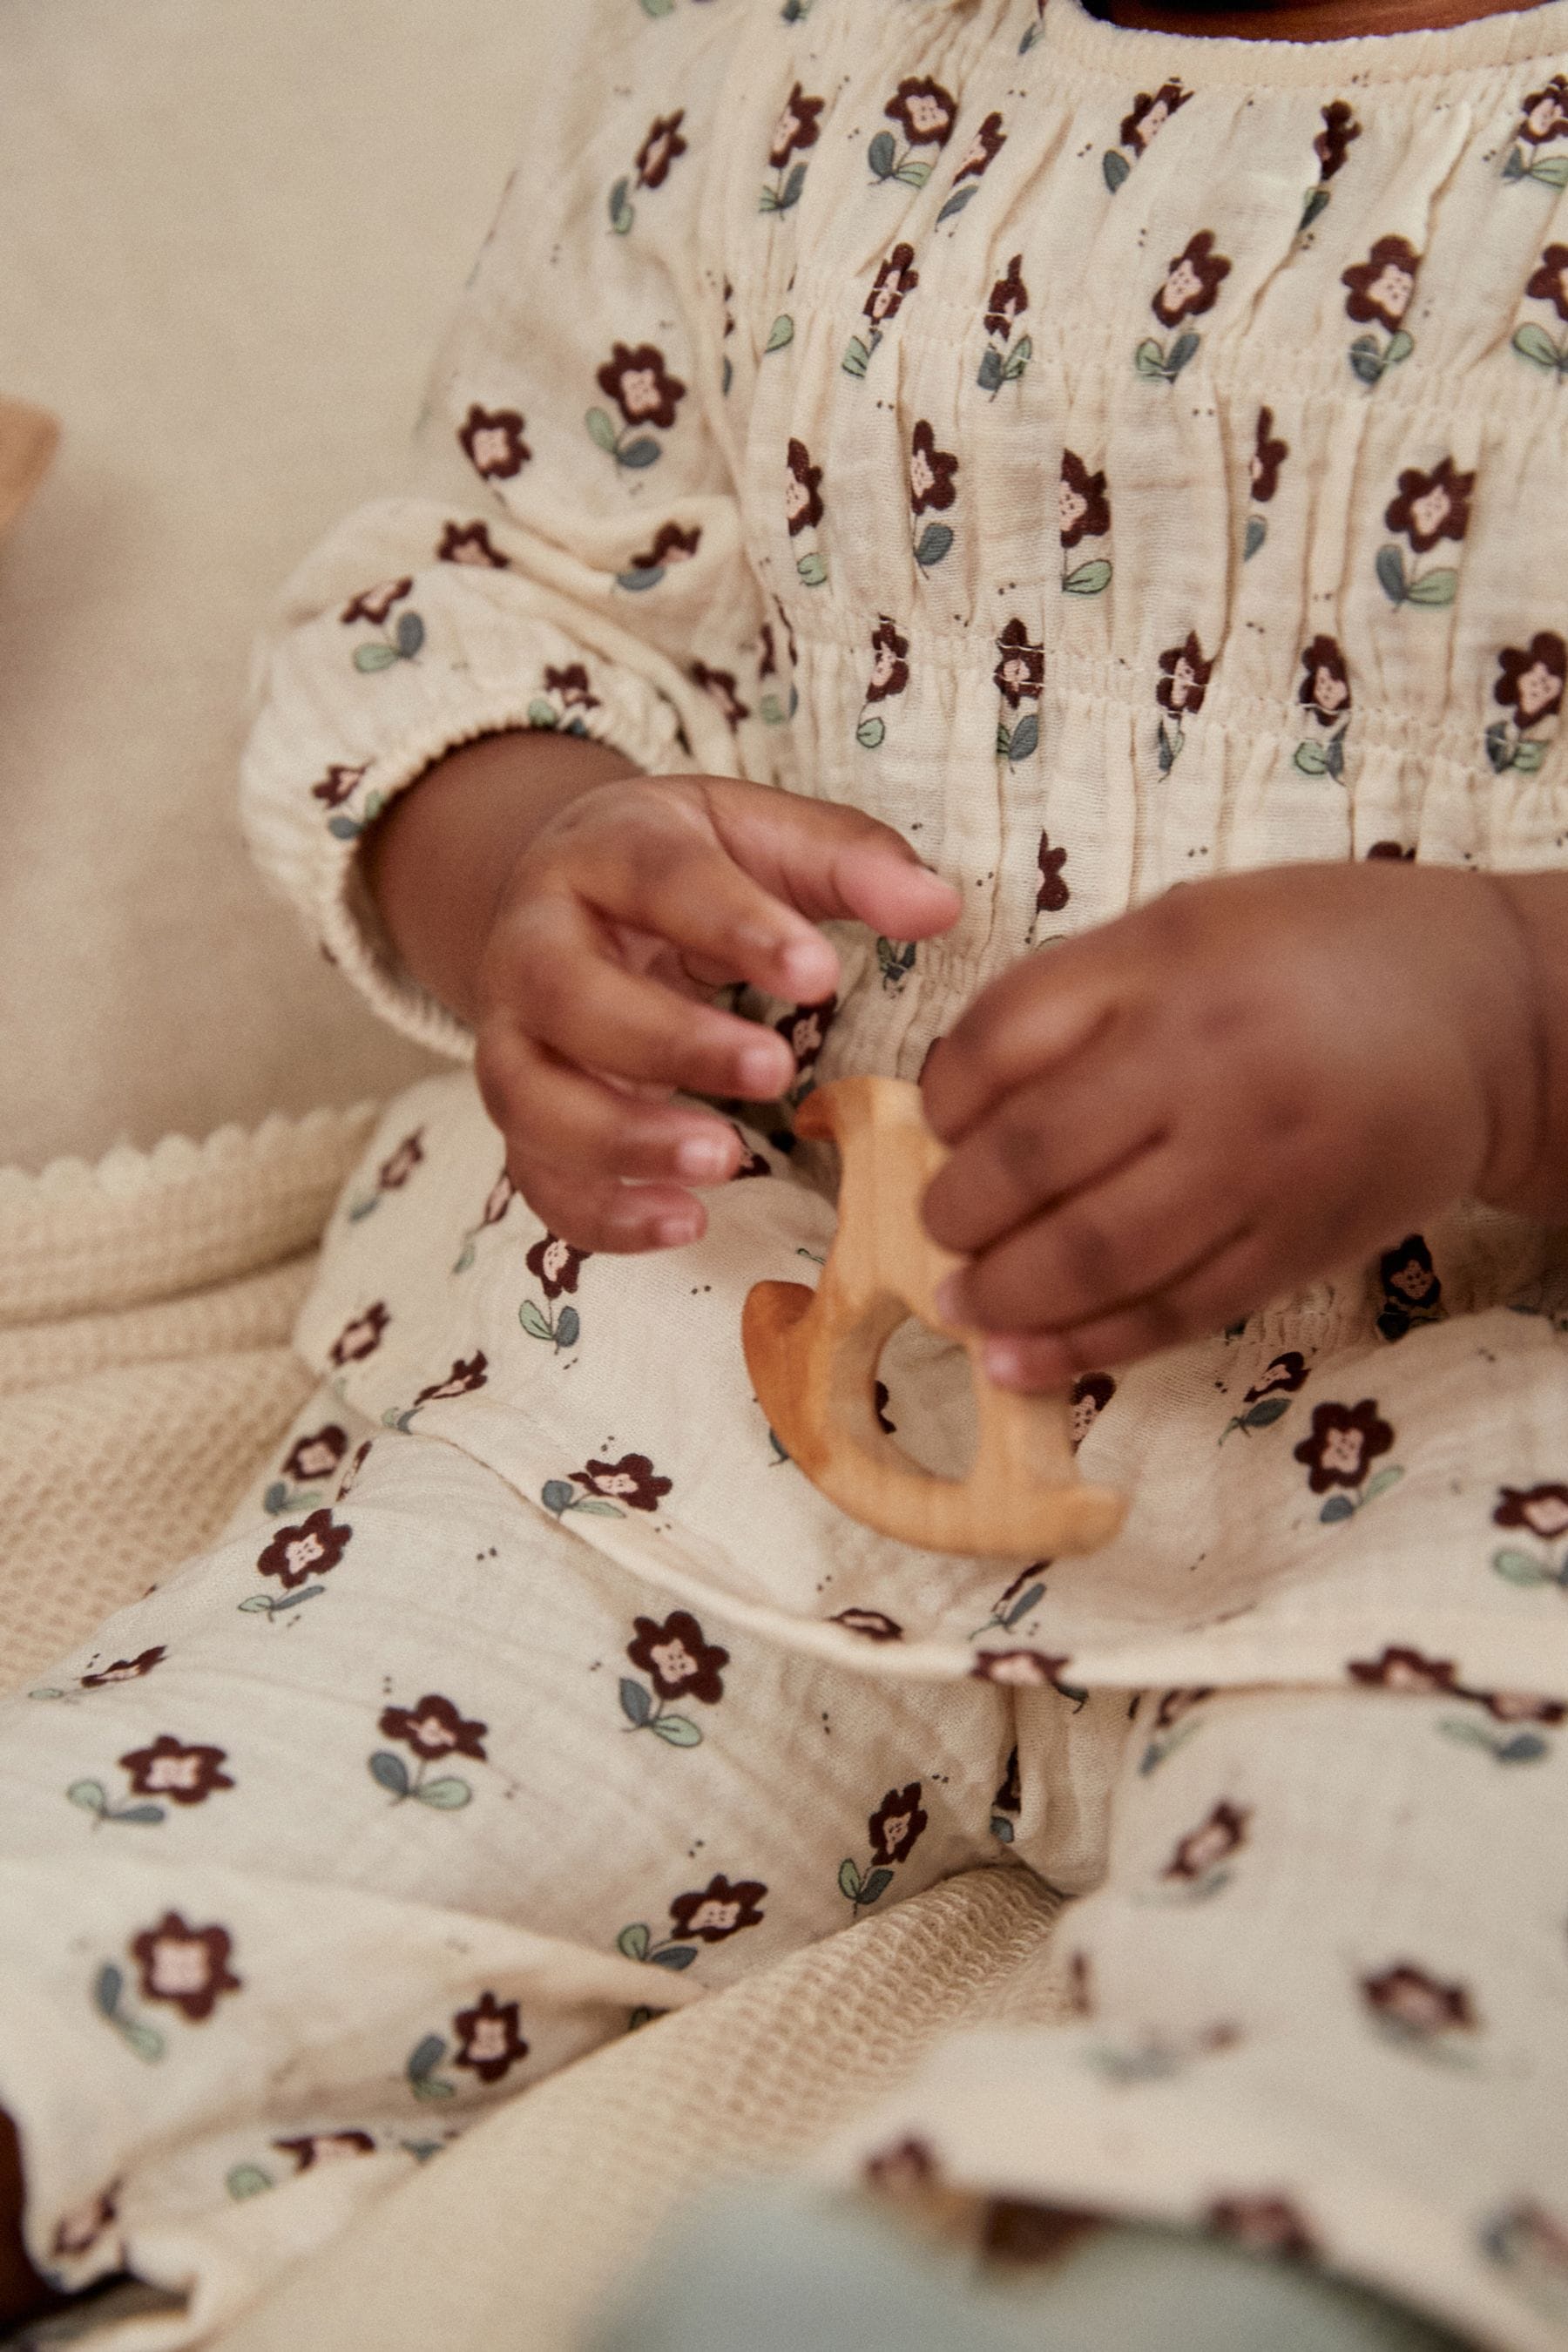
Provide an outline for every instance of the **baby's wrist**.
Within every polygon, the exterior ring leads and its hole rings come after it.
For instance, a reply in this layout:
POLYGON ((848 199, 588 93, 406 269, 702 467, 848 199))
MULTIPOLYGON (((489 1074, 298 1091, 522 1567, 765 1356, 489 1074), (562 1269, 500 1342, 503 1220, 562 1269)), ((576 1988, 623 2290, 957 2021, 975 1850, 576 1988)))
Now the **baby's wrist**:
POLYGON ((1478 876, 1491 919, 1491 940, 1481 942, 1494 982, 1479 1009, 1475 1058, 1489 1108, 1490 1148, 1475 1193, 1489 1205, 1554 1222, 1568 1217, 1568 874, 1478 876))

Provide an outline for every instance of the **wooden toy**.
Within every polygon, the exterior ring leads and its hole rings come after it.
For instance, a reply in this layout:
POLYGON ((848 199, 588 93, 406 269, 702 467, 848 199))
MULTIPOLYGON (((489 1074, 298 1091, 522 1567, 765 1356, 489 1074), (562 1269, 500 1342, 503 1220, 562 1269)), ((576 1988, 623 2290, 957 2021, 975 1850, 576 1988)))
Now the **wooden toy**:
POLYGON ((758 1399, 779 1440, 807 1477, 846 1513, 881 1532, 930 1550, 978 1556, 1043 1557, 1094 1549, 1117 1531, 1125 1508, 1120 1495, 1079 1481, 1073 1461, 1067 1395, 1027 1396, 994 1388, 980 1365, 981 1334, 954 1328, 935 1308, 934 1289, 963 1261, 931 1240, 921 1221, 919 1202, 947 1152, 925 1124, 918 1087, 904 1081, 860 1076, 821 1087, 808 1097, 795 1118, 799 1136, 834 1140, 842 1160, 837 1233, 817 1287, 772 1280, 753 1286, 745 1301, 742 1329, 746 1360, 758 1399), (879 1360, 889 1337, 909 1315, 961 1340, 970 1355, 979 1438, 970 1474, 962 1480, 943 1479, 915 1465, 878 1423, 873 1394, 879 1360))
POLYGON ((58 438, 57 419, 42 409, 0 396, 0 538, 4 537, 47 468, 58 438))

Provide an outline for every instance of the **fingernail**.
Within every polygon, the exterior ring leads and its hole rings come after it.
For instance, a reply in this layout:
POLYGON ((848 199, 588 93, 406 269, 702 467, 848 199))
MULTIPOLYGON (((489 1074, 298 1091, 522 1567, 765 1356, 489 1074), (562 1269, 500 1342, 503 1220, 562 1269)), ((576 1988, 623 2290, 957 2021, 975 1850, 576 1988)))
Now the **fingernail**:
POLYGON ((680 1176, 697 1181, 719 1179, 726 1171, 731 1156, 730 1147, 721 1139, 695 1137, 685 1139, 679 1145, 675 1156, 676 1170, 680 1176))
POLYGON ((749 1092, 779 1088, 784 1081, 781 1078, 778 1055, 773 1046, 758 1044, 742 1047, 738 1056, 738 1075, 742 1087, 749 1092))
POLYGON ((820 971, 820 960, 815 942, 796 940, 784 947, 779 959, 784 977, 791 989, 798 993, 816 984, 815 975, 820 971))
POLYGON ((1010 1386, 1019 1382, 1024 1375, 1023 1351, 1017 1341, 1004 1336, 986 1339, 982 1351, 982 1360, 986 1375, 998 1385, 1010 1386))
POLYGON ((965 1307, 963 1277, 961 1272, 954 1272, 944 1277, 934 1291, 934 1302, 940 1314, 950 1322, 962 1322, 964 1318, 965 1307))
POLYGON ((691 1217, 672 1213, 657 1220, 654 1228, 654 1237, 661 1247, 674 1247, 685 1244, 696 1238, 697 1223, 691 1217))

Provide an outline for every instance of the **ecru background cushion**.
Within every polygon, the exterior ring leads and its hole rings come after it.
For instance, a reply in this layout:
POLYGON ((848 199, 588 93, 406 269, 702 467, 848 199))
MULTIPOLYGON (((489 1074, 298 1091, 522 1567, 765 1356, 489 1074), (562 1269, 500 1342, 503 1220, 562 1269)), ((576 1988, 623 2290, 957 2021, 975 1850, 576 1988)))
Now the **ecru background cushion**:
POLYGON ((56 410, 65 434, 55 467, 0 553, 0 1160, 35 1168, 62 1151, 87 1153, 386 1091, 426 1064, 373 1022, 252 877, 233 804, 250 639, 260 614, 298 557, 351 506, 397 484, 431 352, 497 204, 530 108, 548 86, 549 0, 5 0, 0 46, 0 390, 56 410))

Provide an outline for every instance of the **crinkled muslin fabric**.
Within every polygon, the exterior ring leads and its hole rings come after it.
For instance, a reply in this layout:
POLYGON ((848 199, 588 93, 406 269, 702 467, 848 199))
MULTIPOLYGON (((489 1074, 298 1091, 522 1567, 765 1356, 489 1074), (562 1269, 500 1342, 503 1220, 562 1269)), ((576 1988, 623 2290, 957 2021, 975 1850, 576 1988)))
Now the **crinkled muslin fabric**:
MULTIPOLYGON (((952 2051, 853 2152, 889 2182, 1158 2213, 1363 2272, 1496 2343, 1535 2349, 1568 2336, 1563 1888, 1553 1876, 1568 1699, 1568 1273, 1560 1236, 1465 1205, 1215 1339, 1079 1384, 1082 1468, 1131 1495, 1123 1533, 1092 1559, 984 1564, 900 1549, 835 1512, 781 1454, 745 1380, 738 1321, 753 1280, 808 1276, 832 1240, 832 1173, 789 1120, 809 1087, 861 1069, 910 1076, 965 1002, 1013 961, 1197 876, 1292 859, 1376 856, 1521 870, 1562 862, 1568 499, 1568 1, 1443 32, 1300 48, 1123 33, 1065 0, 816 0, 809 8, 680 0, 658 16, 584 9, 577 73, 542 112, 434 375, 419 492, 357 514, 297 573, 261 657, 245 788, 253 845, 340 965, 409 1034, 465 1055, 459 1029, 397 971, 363 894, 355 844, 385 803, 452 744, 509 726, 591 733, 653 771, 714 770, 855 803, 899 826, 965 894, 953 932, 920 947, 843 929, 837 995, 814 1006, 740 1000, 795 1048, 792 1098, 744 1122, 748 1159, 695 1247, 647 1260, 584 1256, 530 1215, 464 1070, 414 1087, 384 1115, 335 1213, 295 1340, 320 1383, 224 1539, 119 1615, 0 1718, 5 1966, 24 1993, 0 2039, 0 2090, 24 2126, 37 2257, 74 2285, 119 2263, 195 2293, 188 2329, 218 2308, 223 2216, 254 2197, 287 2258, 290 2179, 339 2159, 344 2203, 368 2201, 507 2094, 625 2031, 983 1860, 1028 1865, 1069 1895, 1074 2026, 952 2051)), ((885 1358, 883 1420, 925 1461, 960 1460, 971 1410, 957 1351, 908 1330, 885 1358)))

